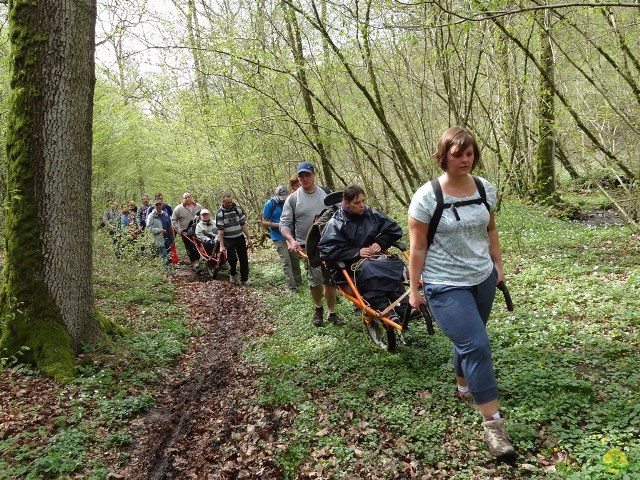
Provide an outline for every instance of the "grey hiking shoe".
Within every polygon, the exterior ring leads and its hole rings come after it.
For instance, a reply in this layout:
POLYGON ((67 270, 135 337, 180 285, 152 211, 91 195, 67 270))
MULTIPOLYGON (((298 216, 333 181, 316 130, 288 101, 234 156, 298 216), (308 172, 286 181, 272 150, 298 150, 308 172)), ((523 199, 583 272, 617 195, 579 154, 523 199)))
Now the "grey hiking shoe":
POLYGON ((512 459, 515 455, 515 451, 510 441, 508 434, 505 429, 503 424, 504 420, 503 417, 495 420, 484 421, 483 425, 485 433, 485 442, 491 454, 497 458, 505 460, 512 459))
POLYGON ((230 282, 235 285, 239 284, 238 283, 238 280, 237 275, 230 275, 230 282))
POLYGON ((336 314, 338 313, 333 312, 328 315, 328 320, 332 323, 337 326, 344 325, 344 323, 345 323, 343 319, 336 314))
POLYGON ((316 307, 315 310, 312 320, 313 325, 318 327, 323 325, 323 307, 316 307))

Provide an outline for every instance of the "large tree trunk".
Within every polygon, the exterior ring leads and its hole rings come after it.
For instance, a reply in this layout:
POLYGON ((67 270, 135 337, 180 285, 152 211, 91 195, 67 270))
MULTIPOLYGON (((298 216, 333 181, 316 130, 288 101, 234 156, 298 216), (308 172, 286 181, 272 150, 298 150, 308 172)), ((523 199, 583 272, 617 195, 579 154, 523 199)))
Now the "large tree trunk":
POLYGON ((8 190, 5 208, 5 261, 1 299, 1 326, 0 351, 11 355, 24 346, 30 347, 23 358, 33 363, 44 373, 61 381, 72 379, 74 372, 74 356, 85 343, 96 340, 101 333, 94 309, 92 285, 91 172, 92 114, 94 77, 95 0, 9 0, 9 13, 12 69, 10 107, 7 128, 8 190))

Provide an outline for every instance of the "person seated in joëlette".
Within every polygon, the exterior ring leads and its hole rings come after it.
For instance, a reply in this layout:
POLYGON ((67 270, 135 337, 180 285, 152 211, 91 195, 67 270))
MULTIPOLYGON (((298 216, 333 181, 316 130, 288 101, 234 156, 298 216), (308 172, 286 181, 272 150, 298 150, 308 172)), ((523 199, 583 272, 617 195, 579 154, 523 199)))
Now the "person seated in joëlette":
POLYGON ((200 219, 195 228, 195 236, 203 245, 207 254, 212 255, 216 250, 218 235, 217 236, 218 231, 215 222, 211 218, 211 212, 207 209, 202 209, 200 212, 200 219))
MULTIPOLYGON (((360 263, 354 274, 355 284, 363 298, 376 310, 382 311, 404 294, 404 277, 405 269, 404 262, 395 255, 389 256, 385 254, 388 248, 402 237, 402 229, 396 222, 383 213, 366 205, 364 189, 356 185, 348 185, 343 192, 343 201, 333 216, 324 226, 318 247, 320 258, 326 261, 328 268, 336 282, 344 281, 344 276, 337 266, 337 262, 342 262, 346 267, 347 272, 352 272, 353 264, 360 263)), ((406 298, 395 309, 395 315, 403 319, 408 307, 406 298)))

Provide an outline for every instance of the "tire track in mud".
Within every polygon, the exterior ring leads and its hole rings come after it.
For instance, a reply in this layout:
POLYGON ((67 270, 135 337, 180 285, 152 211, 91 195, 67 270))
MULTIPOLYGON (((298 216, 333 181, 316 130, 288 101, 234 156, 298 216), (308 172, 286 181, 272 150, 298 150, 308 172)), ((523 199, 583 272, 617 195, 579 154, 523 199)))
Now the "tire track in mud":
POLYGON ((156 407, 136 421, 134 437, 128 464, 110 478, 153 479, 194 478, 198 479, 265 478, 282 478, 282 473, 275 460, 275 455, 285 447, 278 443, 279 431, 291 424, 292 414, 284 410, 275 410, 257 405, 254 401, 258 393, 259 366, 245 364, 241 354, 247 340, 269 333, 273 327, 261 312, 259 297, 249 289, 217 280, 204 281, 190 274, 176 275, 173 280, 177 299, 181 299, 188 306, 193 325, 203 328, 203 335, 195 337, 191 349, 179 359, 177 365, 167 377, 165 386, 158 392, 156 407))

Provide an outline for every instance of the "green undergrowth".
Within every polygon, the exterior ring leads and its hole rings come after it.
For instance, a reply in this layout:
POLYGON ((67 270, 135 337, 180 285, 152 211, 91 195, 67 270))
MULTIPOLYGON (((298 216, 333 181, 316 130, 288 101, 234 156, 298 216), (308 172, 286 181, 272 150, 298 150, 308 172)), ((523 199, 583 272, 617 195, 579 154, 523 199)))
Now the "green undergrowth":
MULTIPOLYGON (((184 307, 176 306, 172 287, 156 257, 140 254, 138 247, 125 249, 120 259, 115 260, 113 247, 107 235, 98 232, 95 243, 94 276, 96 307, 99 313, 109 318, 126 329, 124 334, 117 335, 86 350, 78 362, 78 377, 74 382, 58 389, 54 401, 30 403, 28 415, 53 416, 53 421, 0 439, 0 479, 84 478, 103 479, 108 477, 110 470, 104 458, 126 463, 128 457, 124 449, 132 440, 127 428, 135 417, 153 406, 162 375, 173 365, 175 358, 187 348, 190 338, 200 332, 189 328, 184 307)), ((23 367, 16 367, 18 374, 38 374, 23 367)), ((16 410, 25 408, 15 399, 16 410)))
MULTIPOLYGON (((515 465, 495 465, 483 445, 481 419, 472 408, 454 401, 450 343, 436 327, 436 335, 428 336, 422 324, 412 324, 405 345, 392 355, 370 345, 351 304, 343 299, 337 306, 347 325, 315 328, 311 325, 312 306, 307 291, 289 295, 273 249, 252 253, 250 290, 261 296, 276 333, 247 344, 246 359, 261 366, 259 403, 295 412, 291 426, 283 426, 278 440, 284 447, 277 456, 287 478, 429 478, 479 479, 560 478, 640 478, 640 427, 638 309, 640 277, 637 255, 640 239, 624 227, 596 227, 554 219, 550 211, 508 200, 498 217, 507 279, 517 310, 508 313, 501 301, 496 302, 489 327, 507 427, 519 454, 515 465), (628 464, 616 466, 621 451, 628 464)), ((99 232, 96 237, 94 278, 97 310, 126 329, 125 333, 87 351, 80 360, 78 380, 58 390, 49 410, 42 410, 44 402, 19 403, 21 399, 11 399, 23 414, 53 418, 54 422, 34 422, 35 427, 0 438, 0 478, 108 478, 110 464, 127 462, 126 446, 132 441, 128 428, 135 417, 153 406, 162 376, 199 330, 187 326, 186 311, 177 305, 171 286, 156 259, 131 249, 116 261, 109 237, 99 232)), ((37 374, 23 367, 12 367, 17 376, 37 374)))
POLYGON ((267 296, 266 300, 277 329, 273 336, 261 339, 250 355, 251 361, 267 366, 268 373, 262 378, 261 403, 294 410, 297 416, 285 434, 287 445, 279 459, 289 479, 311 467, 323 478, 355 478, 374 470, 379 478, 403 478, 407 471, 438 473, 444 478, 638 478, 640 474, 640 363, 638 331, 640 272, 638 253, 640 238, 622 227, 596 227, 554 219, 545 209, 516 202, 505 202, 498 217, 506 275, 516 309, 508 313, 500 297, 495 305, 489 327, 495 365, 502 397, 501 410, 507 419, 507 428, 519 455, 514 465, 494 465, 483 444, 479 414, 454 400, 450 344, 440 331, 429 337, 421 324, 413 325, 408 334, 408 344, 392 355, 370 345, 350 304, 343 300, 338 309, 349 322, 343 327, 328 325, 315 329, 310 322, 312 311, 308 294, 267 296), (626 456, 626 466, 610 461, 618 449, 626 456))

